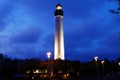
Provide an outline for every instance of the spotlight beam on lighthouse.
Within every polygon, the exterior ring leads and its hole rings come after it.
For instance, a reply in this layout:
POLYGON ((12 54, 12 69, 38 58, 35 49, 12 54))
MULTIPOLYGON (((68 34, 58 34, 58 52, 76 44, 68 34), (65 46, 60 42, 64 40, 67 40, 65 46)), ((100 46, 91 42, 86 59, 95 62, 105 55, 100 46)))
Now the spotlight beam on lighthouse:
POLYGON ((56 7, 56 9, 54 13, 55 17, 55 39, 54 43, 55 41, 54 46, 54 58, 55 60, 58 59, 64 60, 65 59, 64 52, 64 38, 63 25, 63 16, 62 5, 61 4, 57 4, 56 7))

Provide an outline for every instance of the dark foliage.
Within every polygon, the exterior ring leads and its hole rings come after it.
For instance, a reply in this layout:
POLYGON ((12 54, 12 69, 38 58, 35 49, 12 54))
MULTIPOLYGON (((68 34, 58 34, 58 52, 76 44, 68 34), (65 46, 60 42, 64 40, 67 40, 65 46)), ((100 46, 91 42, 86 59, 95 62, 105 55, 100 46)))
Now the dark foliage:
MULTIPOLYGON (((18 59, 14 59, 12 60, 6 56, 5 56, 1 54, 0 55, 0 78, 5 78, 5 80, 19 80, 17 79, 12 79, 16 77, 16 76, 23 79, 20 80, 25 80, 21 77, 26 74, 26 71, 31 71, 37 69, 48 69, 48 61, 43 61, 38 59, 34 59, 36 58, 22 60, 18 59)), ((50 70, 51 70, 57 75, 54 77, 59 77, 59 73, 61 70, 63 74, 69 73, 71 78, 76 77, 83 78, 85 77, 92 78, 96 77, 96 64, 94 60, 87 62, 74 61, 66 60, 51 60, 50 63, 50 70)), ((118 60, 112 61, 111 61, 106 58, 103 60, 105 61, 104 66, 105 73, 104 76, 110 76, 114 74, 114 73, 118 74, 116 73, 120 72, 120 66, 117 64, 120 62, 120 58, 116 59, 118 60)), ((103 76, 101 60, 98 60, 98 64, 99 76, 103 76)), ((33 73, 32 71, 31 73, 33 73)))
POLYGON ((113 9, 111 9, 108 11, 115 14, 119 14, 120 12, 120 0, 107 0, 109 1, 113 1, 117 4, 117 8, 113 9))

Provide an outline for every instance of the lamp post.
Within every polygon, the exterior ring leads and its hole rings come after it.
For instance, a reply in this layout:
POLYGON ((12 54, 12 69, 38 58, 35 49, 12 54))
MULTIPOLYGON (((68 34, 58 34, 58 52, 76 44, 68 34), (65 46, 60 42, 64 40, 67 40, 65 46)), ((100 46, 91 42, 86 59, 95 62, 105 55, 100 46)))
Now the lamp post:
POLYGON ((50 62, 51 52, 47 52, 48 64, 48 80, 50 80, 50 62))
POLYGON ((94 57, 96 64, 96 68, 97 78, 98 80, 99 75, 98 66, 98 62, 97 62, 98 60, 98 56, 94 57))
POLYGON ((101 62, 102 66, 103 75, 103 79, 105 75, 104 66, 104 62, 106 61, 102 60, 101 62))
POLYGON ((118 62, 118 67, 119 65, 118 70, 119 72, 120 70, 120 62, 118 62))

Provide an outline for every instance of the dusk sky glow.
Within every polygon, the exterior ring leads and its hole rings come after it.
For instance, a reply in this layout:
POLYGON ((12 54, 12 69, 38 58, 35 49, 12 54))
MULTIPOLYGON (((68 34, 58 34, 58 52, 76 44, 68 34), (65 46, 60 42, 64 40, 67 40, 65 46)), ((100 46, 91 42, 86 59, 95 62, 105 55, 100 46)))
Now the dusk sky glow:
POLYGON ((54 13, 56 6, 56 5, 59 1, 61 5, 62 5, 64 13, 64 20, 63 18, 64 26, 65 48, 65 58, 69 60, 78 60, 83 61, 92 60, 95 56, 99 56, 100 59, 108 58, 109 59, 117 59, 120 55, 120 14, 113 14, 108 11, 117 7, 115 2, 110 2, 107 0, 54 0, 0 0, 0 53, 1 53, 8 56, 8 57, 21 59, 31 58, 36 57, 34 58, 39 58, 43 60, 47 59, 46 53, 48 52, 52 52, 52 58, 53 60, 54 48, 54 40, 55 22, 54 13))

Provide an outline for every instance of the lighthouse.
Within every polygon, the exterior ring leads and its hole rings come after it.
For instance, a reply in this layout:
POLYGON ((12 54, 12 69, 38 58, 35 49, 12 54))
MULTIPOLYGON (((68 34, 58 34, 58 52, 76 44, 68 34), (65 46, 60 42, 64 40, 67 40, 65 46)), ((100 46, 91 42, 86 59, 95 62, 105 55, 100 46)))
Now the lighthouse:
POLYGON ((61 4, 57 4, 56 7, 56 9, 54 13, 55 19, 55 35, 54 39, 55 37, 54 42, 54 59, 57 60, 55 59, 65 60, 64 47, 64 37, 63 24, 63 16, 62 5, 61 4))

